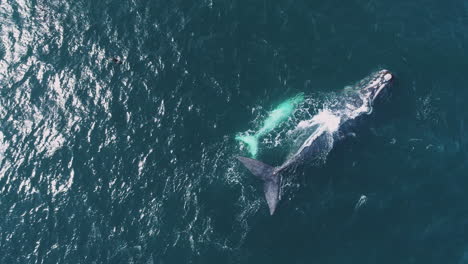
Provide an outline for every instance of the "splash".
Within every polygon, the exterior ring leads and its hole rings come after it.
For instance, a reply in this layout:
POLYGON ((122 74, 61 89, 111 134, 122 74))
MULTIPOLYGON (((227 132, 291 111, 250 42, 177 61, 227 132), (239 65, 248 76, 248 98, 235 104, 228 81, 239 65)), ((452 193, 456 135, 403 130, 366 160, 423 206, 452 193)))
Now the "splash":
POLYGON ((337 131, 339 127, 341 121, 339 117, 328 109, 325 109, 321 111, 311 119, 309 120, 304 120, 298 123, 296 130, 297 129, 305 129, 314 126, 319 125, 320 127, 320 131, 328 130, 328 131, 333 133, 337 131))
POLYGON ((288 161, 281 166, 288 166, 296 161, 302 151, 310 146, 321 136, 325 135, 326 141, 322 142, 324 144, 321 149, 321 153, 315 158, 321 158, 325 159, 329 152, 332 148, 334 143, 333 134, 337 132, 341 123, 341 120, 339 116, 327 109, 324 109, 308 120, 304 120, 298 123, 295 129, 287 133, 294 138, 296 143, 289 155, 288 161))
POLYGON ((267 134, 273 130, 290 117, 294 112, 297 106, 304 101, 304 94, 300 92, 300 94, 288 99, 277 106, 274 110, 270 112, 267 118, 263 123, 262 127, 253 135, 237 135, 236 140, 240 141, 247 145, 249 152, 252 157, 256 157, 258 150, 258 140, 263 136, 267 134))

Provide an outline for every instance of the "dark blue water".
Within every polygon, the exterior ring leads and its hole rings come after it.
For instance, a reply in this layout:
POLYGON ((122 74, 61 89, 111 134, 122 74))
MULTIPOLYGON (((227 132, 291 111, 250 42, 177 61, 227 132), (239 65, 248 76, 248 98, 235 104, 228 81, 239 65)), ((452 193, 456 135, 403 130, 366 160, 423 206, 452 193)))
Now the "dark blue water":
MULTIPOLYGON (((303 1, 299 0, 261 1, 181 1, 0 0, 0 242, 0 263, 460 263, 468 263, 468 179, 467 142, 468 6, 467 1, 403 0, 303 1), (260 182, 249 174, 233 157, 247 153, 234 138, 238 132, 256 128, 274 105, 302 91, 310 97, 340 90, 380 68, 390 69, 396 77, 395 84, 354 136, 336 144, 323 166, 303 165, 289 175, 283 198, 274 216, 269 216, 260 182), (363 195, 368 198, 364 204, 356 206, 363 195)), ((276 165, 285 158, 274 153, 283 153, 272 137, 266 137, 260 158, 276 165)))

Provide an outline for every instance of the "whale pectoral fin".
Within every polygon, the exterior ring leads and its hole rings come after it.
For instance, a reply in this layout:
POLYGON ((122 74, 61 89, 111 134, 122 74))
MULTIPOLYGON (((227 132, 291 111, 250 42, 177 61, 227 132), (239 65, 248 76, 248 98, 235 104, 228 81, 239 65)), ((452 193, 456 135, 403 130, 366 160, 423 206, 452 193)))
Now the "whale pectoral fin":
POLYGON ((280 176, 275 167, 269 165, 264 163, 257 160, 239 156, 237 158, 250 172, 264 181, 264 189, 265 197, 267 201, 269 209, 271 216, 273 214, 279 201, 280 180, 280 176))

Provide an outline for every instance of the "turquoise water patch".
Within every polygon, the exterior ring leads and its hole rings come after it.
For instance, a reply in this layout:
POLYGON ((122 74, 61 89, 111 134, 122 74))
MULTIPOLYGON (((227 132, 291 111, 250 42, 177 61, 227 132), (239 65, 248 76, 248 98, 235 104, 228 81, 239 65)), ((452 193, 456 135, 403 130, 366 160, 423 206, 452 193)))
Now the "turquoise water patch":
POLYGON ((278 127, 284 122, 293 114, 297 107, 299 105, 304 102, 304 93, 299 94, 280 103, 273 111, 269 112, 268 116, 262 123, 262 125, 257 132, 252 135, 238 135, 234 138, 239 141, 246 144, 251 157, 256 157, 258 151, 259 139, 272 131, 278 127))

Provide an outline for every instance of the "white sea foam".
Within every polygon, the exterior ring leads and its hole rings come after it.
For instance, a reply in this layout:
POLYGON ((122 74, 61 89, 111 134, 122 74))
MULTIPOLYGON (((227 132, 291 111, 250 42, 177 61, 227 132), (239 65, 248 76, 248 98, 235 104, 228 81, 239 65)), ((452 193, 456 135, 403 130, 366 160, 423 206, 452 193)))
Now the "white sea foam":
POLYGON ((338 129, 341 121, 340 117, 330 111, 326 109, 319 113, 315 116, 314 116, 312 120, 317 123, 322 125, 324 129, 330 132, 336 132, 338 129))
POLYGON ((316 114, 312 119, 299 122, 295 129, 296 131, 303 130, 313 127, 316 127, 315 131, 309 136, 302 146, 299 151, 313 143, 314 140, 325 132, 333 134, 334 132, 338 131, 341 120, 339 116, 333 113, 329 109, 325 109, 316 114))

